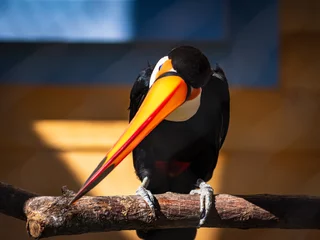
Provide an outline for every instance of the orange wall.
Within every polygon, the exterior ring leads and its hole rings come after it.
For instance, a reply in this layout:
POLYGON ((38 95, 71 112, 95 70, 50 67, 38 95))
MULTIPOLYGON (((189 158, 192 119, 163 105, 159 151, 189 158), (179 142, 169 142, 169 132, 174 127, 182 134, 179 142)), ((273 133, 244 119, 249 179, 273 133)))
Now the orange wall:
MULTIPOLYGON (((302 4, 297 1, 281 0, 281 48, 280 87, 272 90, 254 89, 232 89, 231 94, 232 101, 230 130, 211 184, 217 193, 245 194, 266 193, 320 195, 320 132, 319 128, 320 118, 320 83, 319 79, 320 69, 320 19, 319 15, 320 5, 317 1, 306 1, 302 4)), ((0 165, 1 180, 42 194, 55 195, 60 194, 60 186, 67 185, 72 189, 77 190, 126 125, 129 88, 113 87, 98 88, 18 87, 1 86, 0 91, 0 130, 1 134, 0 147, 2 158, 0 165)), ((280 239, 320 239, 320 231, 298 230, 267 230, 200 229, 197 239, 280 239)), ((91 194, 133 194, 139 183, 134 174, 130 157, 114 171, 91 194)), ((27 239, 23 222, 0 215, 0 239, 27 239)), ((53 239, 136 239, 134 232, 130 231, 90 234, 78 236, 58 237, 53 239)))

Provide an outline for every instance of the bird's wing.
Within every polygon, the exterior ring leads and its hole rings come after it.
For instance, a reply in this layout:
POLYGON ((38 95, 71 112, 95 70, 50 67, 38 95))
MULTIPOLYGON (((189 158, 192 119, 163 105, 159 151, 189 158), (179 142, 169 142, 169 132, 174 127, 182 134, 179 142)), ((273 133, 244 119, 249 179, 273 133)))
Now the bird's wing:
POLYGON ((221 148, 225 140, 228 130, 229 126, 229 122, 230 118, 229 111, 230 107, 229 102, 224 102, 222 105, 222 111, 221 115, 222 121, 220 135, 220 144, 219 148, 221 148))
POLYGON ((212 76, 217 78, 222 81, 221 82, 221 86, 222 86, 220 90, 221 98, 221 127, 219 139, 219 149, 221 148, 225 140, 228 131, 230 118, 230 100, 229 87, 227 79, 224 72, 220 66, 216 64, 216 68, 213 70, 213 74, 212 76))
POLYGON ((128 110, 129 108, 129 122, 131 121, 137 112, 146 95, 149 90, 149 83, 152 72, 154 67, 149 65, 149 66, 140 72, 134 83, 130 93, 130 104, 128 110))

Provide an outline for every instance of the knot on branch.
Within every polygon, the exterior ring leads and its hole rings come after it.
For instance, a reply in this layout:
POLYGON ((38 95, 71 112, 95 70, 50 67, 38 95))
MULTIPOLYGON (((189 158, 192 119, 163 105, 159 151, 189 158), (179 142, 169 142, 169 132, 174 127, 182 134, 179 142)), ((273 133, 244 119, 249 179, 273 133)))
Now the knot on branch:
POLYGON ((68 188, 66 185, 61 187, 61 191, 63 196, 69 198, 75 196, 76 194, 75 192, 69 189, 68 188))

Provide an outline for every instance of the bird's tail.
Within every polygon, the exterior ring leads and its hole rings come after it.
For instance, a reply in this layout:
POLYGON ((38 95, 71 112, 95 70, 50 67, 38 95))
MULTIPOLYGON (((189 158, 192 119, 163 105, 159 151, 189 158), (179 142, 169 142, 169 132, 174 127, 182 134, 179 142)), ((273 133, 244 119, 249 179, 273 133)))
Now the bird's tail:
POLYGON ((170 229, 166 229, 146 230, 138 230, 136 231, 139 238, 146 240, 175 240, 179 239, 188 240, 194 240, 196 236, 197 230, 196 228, 174 228, 170 229))

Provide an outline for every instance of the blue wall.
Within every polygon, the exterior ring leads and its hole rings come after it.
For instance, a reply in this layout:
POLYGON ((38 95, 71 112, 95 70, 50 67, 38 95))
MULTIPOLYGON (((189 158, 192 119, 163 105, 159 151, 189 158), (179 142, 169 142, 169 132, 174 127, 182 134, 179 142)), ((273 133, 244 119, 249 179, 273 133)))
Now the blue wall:
POLYGON ((228 16, 226 14, 228 6, 227 1, 219 0, 203 0, 199 1, 189 0, 164 0, 160 1, 140 0, 76 0, 61 0, 55 1, 31 0, 2 0, 0 3, 0 14, 1 18, 0 27, 0 40, 13 41, 56 41, 79 42, 106 42, 110 43, 129 42, 140 40, 144 41, 153 40, 177 40, 182 39, 214 41, 220 40, 226 37, 226 31, 228 26, 226 24, 228 16))
MULTIPOLYGON (((197 8, 189 1, 184 1, 183 6, 179 0, 174 2, 166 0, 167 5, 155 6, 149 6, 151 1, 134 1, 134 7, 131 14, 133 21, 135 39, 111 43, 93 41, 85 43, 72 43, 68 40, 61 40, 54 43, 34 41, 25 42, 21 40, 15 43, 6 41, 0 45, 0 83, 27 84, 76 84, 80 85, 103 84, 132 84, 138 73, 149 62, 154 63, 168 52, 172 47, 187 43, 198 47, 203 50, 213 64, 217 62, 224 68, 232 86, 251 87, 276 87, 278 80, 278 52, 279 40, 278 17, 278 4, 276 0, 244 0, 214 1, 217 7, 209 5, 209 1, 191 1, 200 3, 197 8), (211 15, 207 13, 203 6, 213 9, 211 15), (197 14, 193 15, 191 9, 198 9, 197 14), (178 13, 179 17, 175 18, 173 13, 178 13), (165 22, 165 18, 171 20, 165 22), (189 17, 183 18, 184 14, 189 17)), ((90 12, 95 12, 98 6, 91 6, 90 12)))

